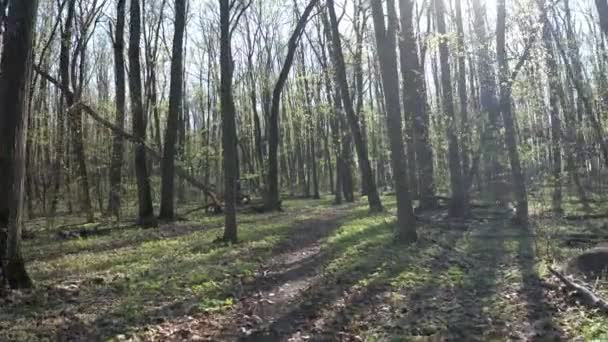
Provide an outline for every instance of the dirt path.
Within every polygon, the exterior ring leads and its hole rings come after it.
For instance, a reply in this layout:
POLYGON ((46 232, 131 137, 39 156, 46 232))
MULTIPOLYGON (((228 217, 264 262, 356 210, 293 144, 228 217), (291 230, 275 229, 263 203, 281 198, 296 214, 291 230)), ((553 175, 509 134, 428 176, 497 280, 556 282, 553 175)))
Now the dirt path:
POLYGON ((260 269, 255 280, 245 288, 245 292, 253 295, 241 299, 234 315, 236 324, 226 327, 226 338, 241 341, 277 341, 285 338, 299 327, 306 324, 310 320, 309 315, 313 312, 303 312, 294 316, 289 315, 291 309, 302 305, 306 291, 321 280, 323 267, 328 258, 321 249, 321 242, 339 227, 339 219, 345 215, 346 209, 342 207, 333 209, 322 217, 312 220, 307 220, 295 225, 290 239, 276 248, 271 259, 260 269), (236 329, 238 336, 232 335, 236 329), (289 316, 289 320, 282 319, 289 316))

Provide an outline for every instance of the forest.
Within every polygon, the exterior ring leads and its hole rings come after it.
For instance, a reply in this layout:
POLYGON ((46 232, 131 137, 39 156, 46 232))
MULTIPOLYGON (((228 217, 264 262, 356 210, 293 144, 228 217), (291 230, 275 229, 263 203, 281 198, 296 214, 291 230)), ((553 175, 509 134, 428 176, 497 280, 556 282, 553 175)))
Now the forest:
POLYGON ((608 0, 0 0, 0 341, 608 341, 608 132, 608 0))

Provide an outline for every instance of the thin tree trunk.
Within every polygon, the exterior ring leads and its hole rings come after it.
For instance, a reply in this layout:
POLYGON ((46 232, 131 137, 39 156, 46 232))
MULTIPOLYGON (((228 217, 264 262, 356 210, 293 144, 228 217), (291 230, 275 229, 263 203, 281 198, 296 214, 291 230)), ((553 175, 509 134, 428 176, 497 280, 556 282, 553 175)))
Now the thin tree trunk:
POLYGON ((327 0, 327 6, 329 10, 329 25, 331 29, 332 45, 331 43, 336 75, 339 82, 338 85, 342 99, 342 101, 355 143, 362 178, 367 182, 368 200, 369 207, 371 212, 379 212, 383 210, 382 204, 378 193, 369 158, 368 149, 363 137, 359 121, 354 110, 350 95, 347 79, 346 69, 339 32, 338 23, 335 11, 333 0, 327 0))
MULTIPOLYGON (((118 128, 124 129, 125 121, 125 99, 126 95, 125 76, 124 39, 126 0, 118 0, 117 5, 117 16, 114 46, 115 72, 116 102, 116 114, 115 123, 118 128)), ((115 216, 118 220, 120 217, 121 206, 122 178, 122 168, 124 156, 124 142, 122 136, 115 133, 113 139, 111 163, 109 172, 110 190, 108 209, 109 214, 115 216)))
POLYGON ((498 107, 497 94, 496 73, 493 60, 491 56, 491 37, 487 32, 486 25, 487 19, 485 3, 480 3, 480 0, 473 0, 474 22, 473 24, 476 38, 480 45, 479 50, 478 65, 481 111, 487 118, 487 123, 483 129, 485 133, 479 136, 484 138, 480 143, 481 149, 483 156, 483 164, 485 164, 485 180, 490 184, 489 191, 494 201, 500 196, 493 185, 496 179, 502 172, 503 167, 500 162, 500 156, 502 149, 502 145, 500 142, 499 124, 500 114, 498 107))
MULTIPOLYGON (((563 214, 562 201, 562 180, 561 136, 562 134, 561 121, 559 110, 559 100, 558 96, 559 82, 558 66, 556 61, 549 27, 545 25, 543 31, 543 42, 545 50, 545 60, 548 73, 549 83, 549 107, 551 123, 551 139, 553 178, 554 185, 552 199, 552 210, 557 215, 563 214)), ((541 4, 543 13, 544 20, 548 20, 544 4, 541 4)))
MULTIPOLYGON (((466 53, 464 42, 464 29, 462 15, 462 6, 461 1, 455 1, 456 13, 456 20, 458 35, 458 49, 457 53, 458 73, 458 88, 460 111, 460 117, 461 123, 460 127, 461 135, 462 167, 462 173, 464 179, 470 167, 470 143, 468 111, 468 99, 466 73, 466 65, 465 61, 466 53)), ((468 192, 466 188, 463 194, 468 197, 468 192)))
POLYGON ((500 110, 502 115, 505 128, 505 138, 510 162, 516 203, 516 220, 522 225, 527 226, 528 222, 528 204, 527 193, 524 175, 521 166, 518 149, 515 124, 512 112, 511 82, 507 57, 506 52, 506 11, 505 0, 498 0, 497 5, 497 56, 499 68, 500 88, 500 110))

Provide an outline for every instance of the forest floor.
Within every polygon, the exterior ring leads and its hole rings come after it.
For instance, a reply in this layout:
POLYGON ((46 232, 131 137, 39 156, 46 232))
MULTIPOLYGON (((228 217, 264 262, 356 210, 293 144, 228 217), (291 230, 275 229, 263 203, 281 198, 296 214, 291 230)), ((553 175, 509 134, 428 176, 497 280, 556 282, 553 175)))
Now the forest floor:
MULTIPOLYGON (((407 247, 394 242, 394 203, 386 196, 387 213, 369 216, 365 201, 333 207, 329 196, 321 200, 286 200, 283 213, 254 214, 246 212, 239 216, 241 243, 229 247, 212 242, 221 234, 222 216, 209 217, 191 210, 194 206, 180 206, 183 220, 153 229, 140 229, 129 223, 99 223, 83 225, 77 217, 66 216, 51 224, 43 219, 29 221, 28 230, 34 236, 24 244, 29 270, 37 285, 33 291, 13 291, 0 301, 0 341, 56 340, 61 341, 121 340, 185 341, 387 341, 418 340, 422 341, 555 340, 608 340, 608 318, 576 302, 547 271, 547 265, 557 265, 590 245, 563 238, 573 232, 596 234, 606 232, 605 219, 570 221, 552 218, 536 210, 529 231, 511 224, 506 212, 484 209, 475 209, 473 220, 452 223, 441 210, 421 214, 418 243, 407 247), (91 235, 68 234, 86 231, 91 235)), ((597 283, 597 292, 607 295, 608 285, 597 283)))

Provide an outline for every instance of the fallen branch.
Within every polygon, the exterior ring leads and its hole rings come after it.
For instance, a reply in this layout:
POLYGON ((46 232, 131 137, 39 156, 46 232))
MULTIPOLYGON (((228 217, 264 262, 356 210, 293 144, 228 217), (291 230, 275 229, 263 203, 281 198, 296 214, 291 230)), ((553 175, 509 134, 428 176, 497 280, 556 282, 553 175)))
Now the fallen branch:
MULTIPOLYGON (((115 125, 101 116, 90 106, 82 102, 78 102, 68 109, 68 116, 75 112, 83 111, 98 123, 127 140, 135 144, 141 145, 155 160, 160 161, 162 160, 162 154, 146 144, 143 140, 115 125)), ((185 180, 195 187, 203 191, 207 196, 211 197, 214 204, 220 206, 220 203, 215 194, 210 187, 188 174, 189 173, 176 163, 175 168, 175 174, 179 177, 185 180)), ((62 84, 46 72, 41 69, 36 65, 34 65, 34 70, 40 75, 59 89, 64 93, 69 94, 73 94, 70 89, 63 87, 62 84)))
POLYGON ((600 310, 605 313, 608 313, 608 301, 605 300, 596 295, 595 293, 583 285, 579 284, 575 281, 569 279, 561 273, 549 266, 548 270, 561 281, 570 289, 573 290, 583 297, 588 304, 600 310))

